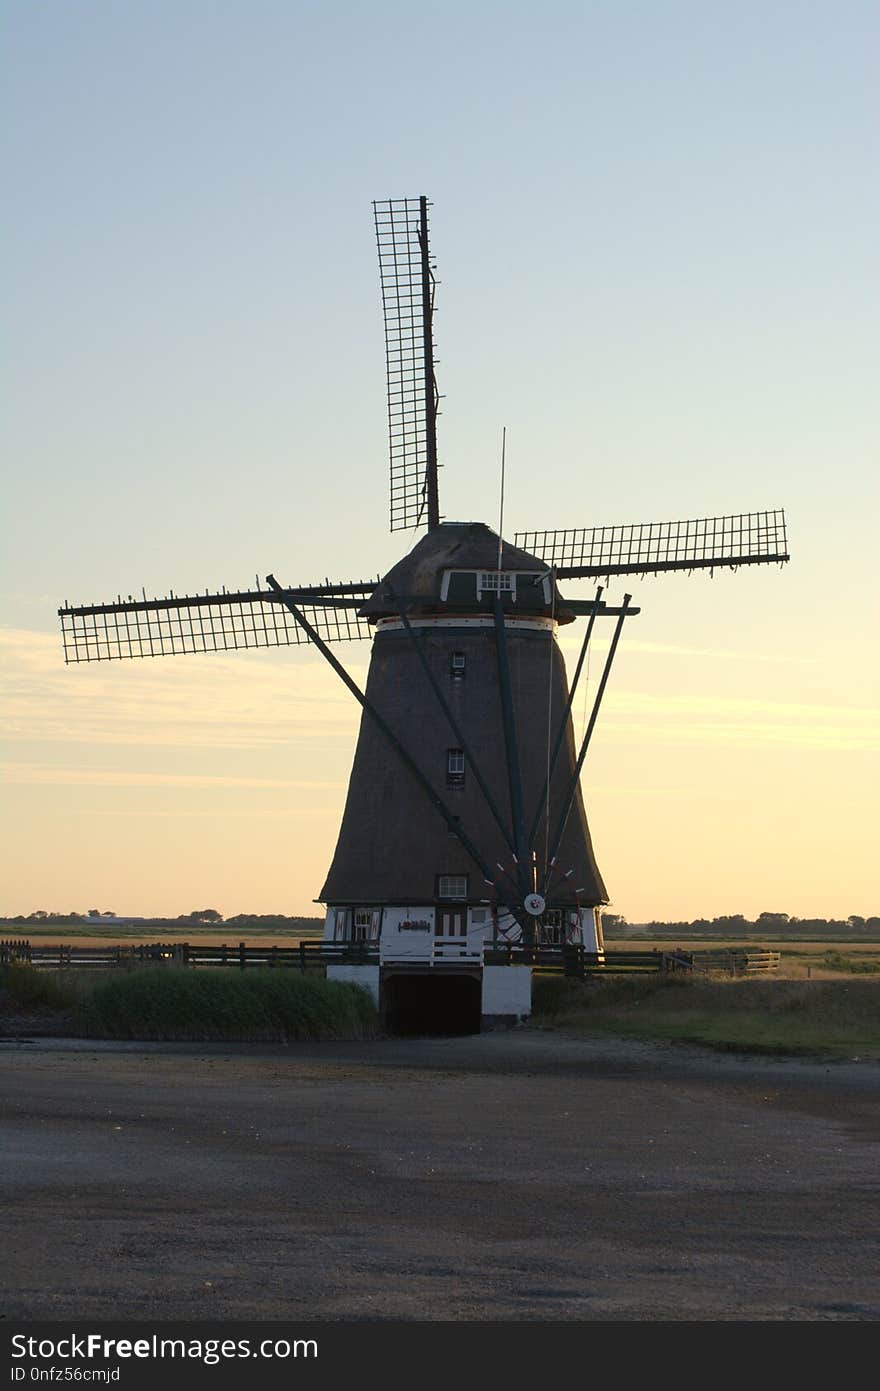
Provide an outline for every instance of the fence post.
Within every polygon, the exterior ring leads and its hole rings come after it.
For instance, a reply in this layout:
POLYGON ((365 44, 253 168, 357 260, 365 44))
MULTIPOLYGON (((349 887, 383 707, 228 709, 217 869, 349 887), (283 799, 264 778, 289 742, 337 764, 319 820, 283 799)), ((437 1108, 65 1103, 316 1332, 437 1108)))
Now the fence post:
POLYGON ((306 969, 306 944, 304 939, 301 939, 299 945, 300 967, 302 973, 305 973, 306 969))
POLYGON ((246 966, 246 945, 244 941, 240 941, 238 946, 239 966, 241 970, 244 970, 246 966))

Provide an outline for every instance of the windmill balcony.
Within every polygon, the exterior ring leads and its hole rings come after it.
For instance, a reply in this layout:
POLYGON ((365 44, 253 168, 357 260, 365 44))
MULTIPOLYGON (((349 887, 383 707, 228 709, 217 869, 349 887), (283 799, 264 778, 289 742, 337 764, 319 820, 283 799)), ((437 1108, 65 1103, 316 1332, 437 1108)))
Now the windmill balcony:
MULTIPOLYGON (((508 916, 502 909, 500 917, 502 931, 497 929, 489 908, 460 902, 437 902, 427 905, 328 909, 324 938, 326 951, 340 961, 370 961, 381 965, 410 964, 420 967, 480 966, 507 953, 519 954, 519 931, 503 930, 508 916)), ((584 909, 578 910, 548 910, 544 923, 536 926, 535 947, 557 951, 568 945, 584 946, 590 952, 602 954, 601 910, 584 909)))
POLYGON ((463 903, 433 905, 387 906, 383 908, 345 909, 334 907, 328 910, 324 937, 325 943, 341 956, 356 955, 366 949, 382 963, 410 963, 428 966, 458 963, 482 964, 485 938, 490 927, 485 909, 470 909, 463 903))
POLYGON ((402 934, 390 933, 380 939, 379 948, 380 963, 384 964, 395 962, 419 962, 430 965, 467 961, 477 964, 482 964, 484 945, 482 933, 477 937, 470 935, 445 938, 437 938, 430 932, 411 939, 402 934))

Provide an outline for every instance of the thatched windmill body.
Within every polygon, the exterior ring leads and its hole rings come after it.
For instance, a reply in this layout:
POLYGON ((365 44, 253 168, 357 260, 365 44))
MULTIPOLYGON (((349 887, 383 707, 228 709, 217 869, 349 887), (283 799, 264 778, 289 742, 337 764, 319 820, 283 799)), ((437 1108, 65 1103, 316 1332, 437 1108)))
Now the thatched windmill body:
POLYGON ((404 999, 405 982, 435 991, 437 981, 467 981, 483 1015, 528 1014, 528 973, 483 966, 485 942, 569 942, 602 952, 600 907, 608 898, 593 852, 580 786, 580 774, 624 621, 638 609, 605 605, 600 587, 591 599, 564 597, 557 582, 786 561, 785 516, 778 510, 711 519, 521 533, 509 544, 483 523, 441 521, 439 504, 433 323, 435 281, 428 243, 428 201, 423 197, 374 204, 385 322, 390 445, 391 530, 426 530, 410 552, 381 579, 292 588, 268 576, 265 588, 71 607, 59 609, 67 662, 313 643, 360 702, 363 712, 338 843, 319 901, 327 905, 325 937, 340 960, 332 970, 404 999), (570 711, 595 624, 610 619, 615 624, 585 734, 576 747, 570 711), (366 638, 373 640, 367 687, 360 691, 334 653, 336 643, 366 638), (556 636, 559 626, 585 620, 584 640, 570 687, 556 636))

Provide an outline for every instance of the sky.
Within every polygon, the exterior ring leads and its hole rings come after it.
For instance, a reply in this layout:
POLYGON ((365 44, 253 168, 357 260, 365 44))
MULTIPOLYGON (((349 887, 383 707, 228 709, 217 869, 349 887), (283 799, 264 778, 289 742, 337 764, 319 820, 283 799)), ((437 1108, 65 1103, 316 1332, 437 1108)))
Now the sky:
MULTIPOLYGON (((880 913, 878 854, 877 430, 878 296, 877 66, 880 11, 866 0, 484 3, 301 3, 297 0, 4 0, 3 182, 6 193, 3 538, 0 587, 4 748, 0 915, 44 909, 173 915, 198 908, 314 915, 341 815, 360 711, 318 654, 302 648, 64 667, 56 608, 130 593, 249 587, 269 572, 290 585, 384 573, 417 538, 388 531, 384 350, 371 200, 428 194, 436 262, 441 510, 449 520, 498 521, 500 430, 507 428, 505 532, 786 508, 792 561, 787 566, 629 581, 640 615, 627 623, 582 779, 593 841, 614 908, 632 921, 783 911, 802 917, 880 913)), ((336 649, 363 684, 368 644, 336 649)), ((591 663, 590 697, 601 666, 601 643, 591 663)), ((561 635, 572 663, 581 638, 561 635)), ((576 729, 590 712, 578 697, 576 729)))

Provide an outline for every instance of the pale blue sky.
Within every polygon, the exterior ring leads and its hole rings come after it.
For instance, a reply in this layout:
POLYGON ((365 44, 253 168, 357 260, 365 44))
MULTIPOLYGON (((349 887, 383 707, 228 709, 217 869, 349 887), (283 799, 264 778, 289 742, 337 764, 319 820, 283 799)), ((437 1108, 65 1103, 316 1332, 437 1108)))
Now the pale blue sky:
MULTIPOLYGON (((621 819, 598 792, 593 827, 619 907, 637 874, 620 845, 635 836, 634 863, 644 867, 655 837, 637 799, 669 788, 664 744, 693 738, 679 697, 776 702, 780 712, 809 705, 825 730, 876 701, 877 60, 880 13, 874 3, 355 4, 252 3, 7 3, 4 121, 7 518, 0 623, 23 632, 55 634, 57 603, 246 583, 270 570, 292 582, 369 574, 392 563, 409 543, 388 533, 382 328, 370 200, 428 193, 438 274, 441 506, 447 517, 496 521, 500 427, 508 426, 507 530, 787 507, 794 562, 784 571, 642 582, 635 591, 643 610, 615 674, 620 698, 666 701, 649 734, 616 737, 612 689, 605 745, 596 744, 602 784, 627 804, 621 819)), ((128 746, 47 735, 36 723, 12 745, 12 764, 39 772, 12 809, 19 836, 69 833, 76 807, 60 811, 72 770, 164 769, 153 726, 128 746)), ((769 773, 765 755, 737 772, 735 854, 748 857, 750 793, 762 792, 784 821, 814 801, 817 817, 864 818, 872 776, 865 743, 769 773)), ((827 887, 825 911, 879 911, 864 862, 850 858, 827 887), (861 874, 858 903, 843 892, 861 874)), ((260 776, 259 764, 222 749, 177 754, 166 776, 260 776)), ((688 764, 693 797, 732 775, 701 752, 688 764)), ((286 652, 262 661, 308 684, 316 655, 286 652)), ((784 892, 820 841, 791 843, 784 892)), ((338 806, 305 879, 320 887, 338 806)), ((60 671, 55 697, 36 685, 48 707, 85 674, 60 671)), ((735 875, 723 886, 730 911, 745 909, 735 875)), ((344 787, 351 747, 346 734, 333 777, 344 787)), ((112 820, 118 789, 108 785, 98 814, 112 820)), ((297 757, 285 747, 286 777, 297 781, 297 757)), ((118 682, 157 681, 114 669, 118 682)), ((75 891, 59 880, 59 907, 75 891)))

